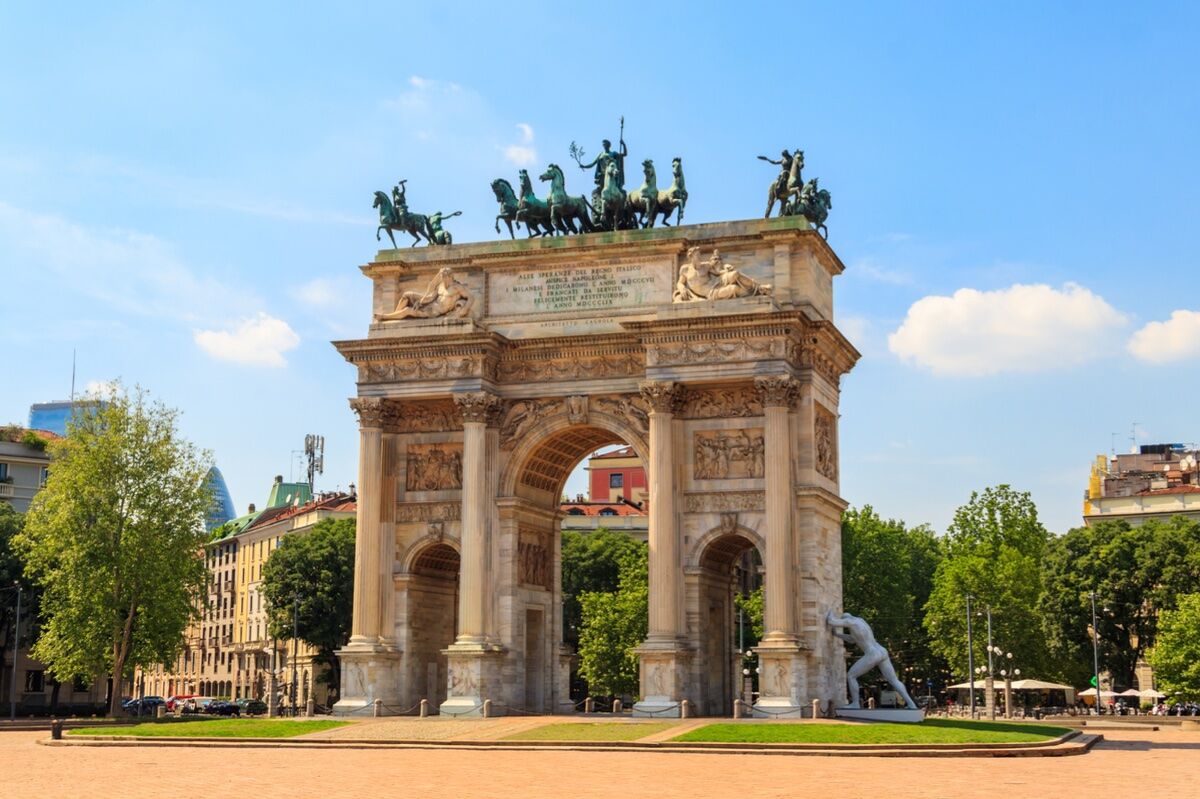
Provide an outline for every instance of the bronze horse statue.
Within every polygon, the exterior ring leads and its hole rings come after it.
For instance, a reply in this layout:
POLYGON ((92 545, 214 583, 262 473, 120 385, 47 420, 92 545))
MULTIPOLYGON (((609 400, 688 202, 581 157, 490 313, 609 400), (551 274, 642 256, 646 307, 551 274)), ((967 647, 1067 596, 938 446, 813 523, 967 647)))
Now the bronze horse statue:
POLYGON ((523 168, 519 170, 520 194, 516 220, 525 224, 530 232, 530 236, 537 235, 555 235, 556 232, 551 221, 551 212, 549 203, 538 198, 534 193, 531 180, 527 170, 523 168))
POLYGON ((595 230, 589 210, 595 211, 583 196, 573 197, 568 195, 565 189, 565 179, 563 171, 558 165, 550 163, 544 173, 540 175, 540 181, 551 181, 551 190, 548 200, 550 219, 553 228, 565 234, 582 232, 587 233, 595 230), (576 230, 576 222, 580 224, 576 230))
MULTIPOLYGON (((677 157, 672 160, 672 183, 667 189, 658 192, 657 213, 663 216, 663 225, 669 226, 671 214, 677 211, 676 224, 681 224, 688 194, 686 189, 682 166, 681 158, 677 157)), ((650 227, 654 226, 653 220, 651 220, 650 227)))
POLYGON ((397 247, 393 234, 393 230, 404 230, 414 237, 414 241, 410 246, 415 247, 423 239, 432 245, 434 237, 426 215, 397 210, 385 192, 374 191, 375 198, 372 207, 379 208, 380 222, 377 232, 377 241, 380 241, 380 232, 386 230, 393 248, 397 247))

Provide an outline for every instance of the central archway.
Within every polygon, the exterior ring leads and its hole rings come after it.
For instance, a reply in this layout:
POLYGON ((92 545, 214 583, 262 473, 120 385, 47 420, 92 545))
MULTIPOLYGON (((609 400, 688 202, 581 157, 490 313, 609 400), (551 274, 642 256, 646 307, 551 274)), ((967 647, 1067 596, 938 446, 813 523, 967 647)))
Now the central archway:
POLYGON ((561 501, 568 478, 586 457, 608 445, 630 445, 646 468, 646 454, 642 437, 626 425, 593 412, 587 422, 573 422, 565 417, 548 419, 513 446, 500 481, 501 497, 497 504, 500 538, 500 561, 503 567, 506 553, 513 559, 505 579, 498 580, 500 627, 511 629, 523 696, 522 710, 533 712, 568 712, 574 708, 569 691, 573 651, 564 644, 563 617, 561 501))

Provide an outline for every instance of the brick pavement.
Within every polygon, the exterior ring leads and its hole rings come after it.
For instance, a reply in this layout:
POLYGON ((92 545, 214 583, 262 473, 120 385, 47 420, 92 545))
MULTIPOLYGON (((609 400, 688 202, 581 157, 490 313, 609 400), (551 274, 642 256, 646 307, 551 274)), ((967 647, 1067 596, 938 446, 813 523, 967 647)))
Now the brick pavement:
POLYGON ((1197 766, 1200 762, 1200 733, 1166 729, 1158 731, 1105 731, 1107 741, 1087 755, 1063 758, 934 759, 838 758, 685 754, 506 751, 249 749, 44 747, 35 743, 44 733, 0 733, 0 794, 31 799, 66 797, 148 799, 201 790, 227 796, 253 796, 257 799, 322 799, 342 796, 548 799, 651 796, 655 799, 716 799, 802 796, 887 799, 981 797, 1011 799, 1066 799, 1149 794, 1156 799, 1197 796, 1197 766))

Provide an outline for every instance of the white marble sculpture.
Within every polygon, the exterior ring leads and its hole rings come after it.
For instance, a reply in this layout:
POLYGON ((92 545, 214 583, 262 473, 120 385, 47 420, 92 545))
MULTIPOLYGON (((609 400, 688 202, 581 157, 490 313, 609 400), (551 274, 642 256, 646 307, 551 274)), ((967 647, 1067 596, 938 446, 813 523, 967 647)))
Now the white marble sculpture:
POLYGON ((850 701, 846 708, 860 708, 860 691, 858 678, 877 667, 896 692, 905 700, 906 707, 917 710, 917 706, 898 677, 892 664, 887 650, 877 642, 870 627, 862 618, 846 613, 836 615, 830 610, 826 617, 826 623, 831 629, 833 635, 847 642, 854 643, 863 651, 863 656, 847 670, 847 682, 850 701))
POLYGON ((390 313, 376 314, 376 321, 393 321, 410 318, 465 317, 469 313, 473 300, 465 285, 456 279, 451 268, 444 267, 439 270, 423 292, 413 291, 405 291, 401 296, 394 311, 390 313))

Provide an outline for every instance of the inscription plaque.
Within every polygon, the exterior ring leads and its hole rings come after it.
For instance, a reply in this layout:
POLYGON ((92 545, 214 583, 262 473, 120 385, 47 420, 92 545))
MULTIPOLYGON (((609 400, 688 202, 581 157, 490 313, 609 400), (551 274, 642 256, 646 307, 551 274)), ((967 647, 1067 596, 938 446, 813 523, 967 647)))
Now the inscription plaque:
POLYGON ((489 315, 506 315, 599 310, 671 303, 672 292, 672 267, 669 261, 651 264, 605 263, 584 267, 563 267, 496 273, 488 276, 488 295, 489 315))

